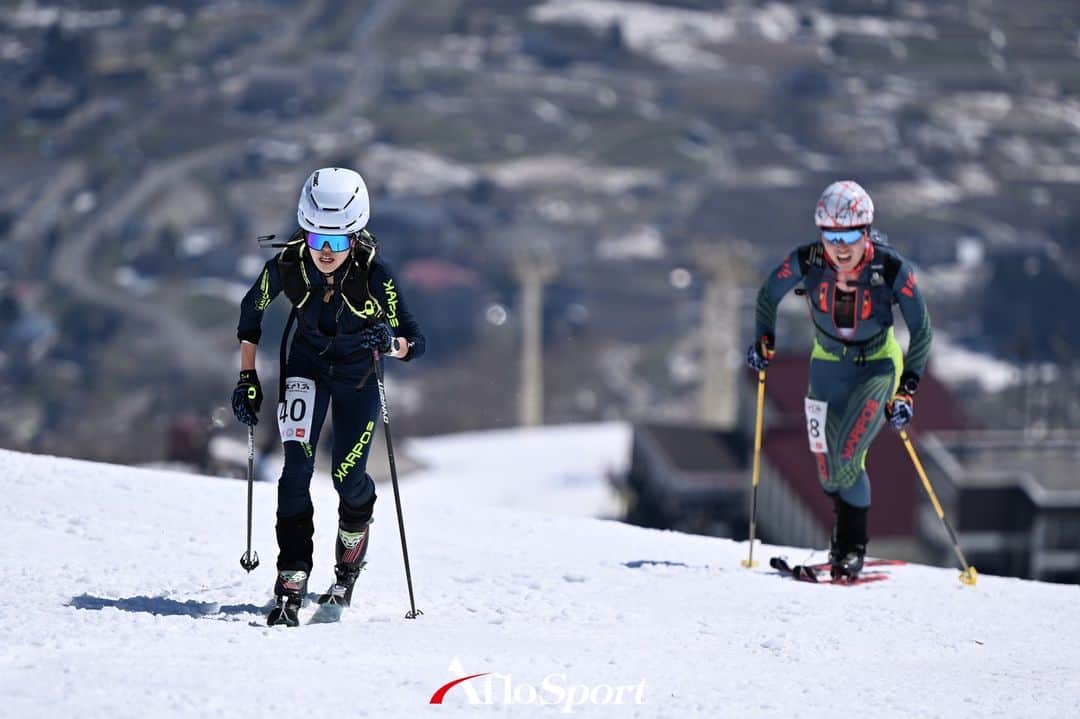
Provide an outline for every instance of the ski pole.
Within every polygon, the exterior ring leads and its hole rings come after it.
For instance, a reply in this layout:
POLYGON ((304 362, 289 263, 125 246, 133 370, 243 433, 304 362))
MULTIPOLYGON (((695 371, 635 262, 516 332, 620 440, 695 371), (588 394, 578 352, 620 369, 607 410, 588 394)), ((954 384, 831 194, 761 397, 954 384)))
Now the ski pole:
POLYGON ((742 566, 749 568, 756 567, 756 563, 753 559, 753 549, 756 533, 756 516, 757 494, 760 472, 760 459, 762 444, 762 432, 765 382, 766 370, 759 370, 758 375, 755 439, 752 474, 752 483, 749 530, 749 554, 747 559, 742 561, 742 566))
POLYGON ((402 508, 391 436, 390 421, 382 370, 380 366, 380 354, 377 349, 373 349, 373 359, 380 399, 390 472, 394 494, 408 590, 410 602, 410 610, 404 617, 408 619, 414 619, 423 612, 416 609, 406 539, 402 508))
POLYGON ((973 586, 977 580, 977 572, 974 566, 969 565, 961 549, 958 539, 941 506, 924 469, 916 453, 912 442, 905 430, 900 430, 900 437, 911 458, 917 472, 939 518, 947 531, 956 554, 964 570, 958 579, 965 584, 973 586))
POLYGON ((247 501, 247 548, 240 560, 241 566, 249 573, 259 565, 259 560, 257 552, 252 552, 251 546, 252 540, 252 512, 254 472, 253 468, 255 443, 254 436, 254 426, 249 424, 248 433, 248 461, 247 478, 248 482, 247 501))

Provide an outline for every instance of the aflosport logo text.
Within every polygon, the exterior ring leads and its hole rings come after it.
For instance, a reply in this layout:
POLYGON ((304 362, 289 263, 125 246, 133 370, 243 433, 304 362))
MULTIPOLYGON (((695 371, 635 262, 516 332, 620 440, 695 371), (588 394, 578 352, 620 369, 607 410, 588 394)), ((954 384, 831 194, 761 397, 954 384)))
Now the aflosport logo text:
POLYGON ((635 684, 592 684, 572 683, 566 673, 550 673, 537 683, 517 680, 510 674, 487 672, 470 674, 466 672, 460 660, 455 656, 448 669, 455 678, 437 689, 429 700, 429 704, 443 704, 450 692, 455 691, 449 703, 465 703, 473 705, 534 705, 558 707, 562 713, 571 714, 577 707, 589 705, 640 705, 645 703, 646 682, 644 678, 635 684))

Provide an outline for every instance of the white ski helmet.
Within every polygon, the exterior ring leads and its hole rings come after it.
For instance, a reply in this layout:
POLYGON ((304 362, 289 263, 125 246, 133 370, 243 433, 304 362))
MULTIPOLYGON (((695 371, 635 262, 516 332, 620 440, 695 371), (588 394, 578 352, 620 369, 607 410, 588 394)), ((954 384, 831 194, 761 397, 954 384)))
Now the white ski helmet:
POLYGON ((297 213, 298 224, 303 229, 315 233, 347 235, 357 232, 365 227, 370 217, 369 197, 365 183, 358 173, 349 169, 333 167, 317 170, 311 174, 305 183, 300 194, 297 213))
POLYGON ((854 228, 872 225, 874 217, 874 204, 868 193, 856 182, 848 180, 832 183, 825 189, 817 203, 814 217, 816 226, 823 228, 854 228))

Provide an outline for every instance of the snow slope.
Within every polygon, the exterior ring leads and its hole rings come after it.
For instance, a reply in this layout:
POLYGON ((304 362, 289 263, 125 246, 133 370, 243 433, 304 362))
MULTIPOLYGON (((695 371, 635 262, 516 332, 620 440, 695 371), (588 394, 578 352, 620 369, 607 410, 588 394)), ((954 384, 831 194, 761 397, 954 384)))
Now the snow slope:
POLYGON ((600 518, 613 518, 622 515, 621 503, 606 476, 623 474, 628 468, 631 449, 631 427, 623 423, 605 423, 548 427, 541 430, 513 429, 468 433, 410 440, 407 447, 409 456, 432 468, 410 476, 411 488, 426 497, 439 497, 451 502, 464 500, 489 506, 600 518))
MULTIPOLYGON (((499 477, 512 484, 516 467, 534 488, 566 486, 568 466, 579 472, 620 463, 626 437, 610 429, 558 429, 489 444, 504 463, 501 476, 490 456, 473 484, 467 459, 482 437, 464 437, 461 455, 451 439, 430 441, 436 463, 402 487, 420 619, 409 621, 392 493, 381 485, 368 572, 361 577, 355 606, 340 624, 268 629, 259 624, 272 581, 274 486, 255 485, 255 540, 263 565, 249 576, 237 564, 244 547, 245 484, 241 482, 0 451, 0 567, 0 717, 266 717, 270 715, 364 717, 471 716, 501 714, 663 717, 828 717, 852 711, 871 717, 1076 717, 1080 708, 1080 588, 985 577, 973 589, 959 584, 956 571, 913 566, 897 567, 888 582, 849 588, 801 584, 739 566, 747 547, 728 541, 640 529, 612 522, 486 506, 499 477), (467 672, 511 675, 477 678, 449 690, 441 708, 427 705, 435 690, 467 672), (506 681, 518 700, 561 699, 559 706, 504 706, 506 681), (567 699, 583 697, 623 704, 571 706, 567 699), (487 698, 485 681, 493 683, 492 708, 467 704, 487 698)), ((321 590, 329 581, 335 496, 326 478, 316 478, 316 562, 312 590, 321 590)))

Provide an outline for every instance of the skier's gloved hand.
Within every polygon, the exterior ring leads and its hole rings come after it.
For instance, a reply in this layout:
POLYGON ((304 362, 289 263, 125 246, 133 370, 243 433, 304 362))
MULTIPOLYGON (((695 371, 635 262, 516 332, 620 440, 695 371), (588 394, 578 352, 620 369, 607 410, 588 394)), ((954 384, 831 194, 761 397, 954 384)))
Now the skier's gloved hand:
POLYGON ((885 410, 886 417, 892 427, 898 431, 904 430, 911 423, 914 413, 914 396, 918 389, 919 377, 912 372, 904 372, 901 376, 900 384, 896 394, 886 405, 885 410))
POLYGON ((387 323, 379 323, 373 326, 363 329, 359 334, 359 339, 361 346, 370 349, 377 350, 384 354, 390 350, 394 335, 393 331, 387 323))
POLYGON ((257 415, 261 407, 263 394, 256 370, 241 370, 237 385, 232 396, 232 407, 234 414, 238 421, 246 425, 253 426, 258 423, 257 415))
POLYGON ((891 426, 898 431, 905 430, 912 420, 914 412, 913 407, 913 400, 910 396, 902 394, 896 394, 891 401, 886 404, 885 411, 886 416, 891 426))
POLYGON ((765 370, 775 355, 774 342, 774 336, 770 333, 766 333, 749 347, 746 358, 747 365, 752 369, 759 372, 765 370))

